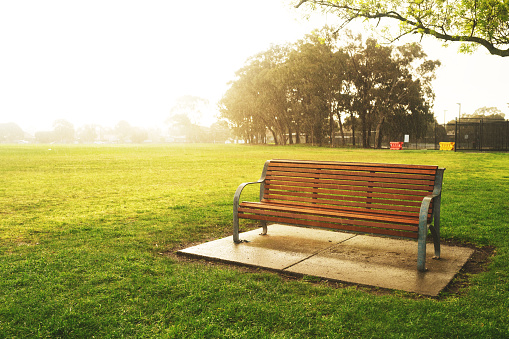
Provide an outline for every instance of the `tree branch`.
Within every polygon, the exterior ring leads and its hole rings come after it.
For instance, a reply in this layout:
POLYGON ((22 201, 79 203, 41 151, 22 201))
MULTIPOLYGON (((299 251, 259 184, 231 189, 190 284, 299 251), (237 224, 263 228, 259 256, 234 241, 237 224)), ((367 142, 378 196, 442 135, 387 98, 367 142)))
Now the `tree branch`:
POLYGON ((321 6, 334 8, 339 11, 344 11, 341 16, 345 19, 344 24, 340 26, 342 28, 348 23, 357 18, 378 19, 387 18, 397 20, 414 28, 402 34, 394 40, 397 40, 404 35, 417 32, 423 34, 431 35, 442 40, 456 42, 467 42, 479 44, 487 49, 490 54, 505 57, 509 57, 509 48, 503 49, 496 46, 495 43, 502 45, 508 45, 505 40, 501 43, 498 42, 497 38, 493 44, 490 40, 473 35, 475 29, 476 23, 475 19, 470 35, 454 35, 448 34, 442 25, 442 33, 441 33, 434 29, 425 26, 422 22, 409 19, 394 11, 371 13, 364 10, 336 2, 321 0, 300 0, 298 4, 294 8, 298 8, 305 3, 310 2, 321 6))
POLYGON ((495 48, 494 44, 485 39, 473 36, 469 36, 459 35, 457 36, 444 33, 440 33, 437 31, 424 26, 422 23, 416 22, 401 16, 399 13, 393 12, 388 12, 386 13, 380 13, 372 14, 366 13, 362 14, 358 14, 358 16, 363 17, 370 19, 389 18, 395 19, 405 23, 413 27, 416 31, 431 35, 439 39, 456 42, 471 42, 479 44, 486 48, 490 53, 490 54, 505 57, 509 56, 509 48, 504 50, 496 47, 495 48))
POLYGON ((299 8, 302 4, 308 1, 309 0, 301 0, 295 7, 295 8, 299 8))

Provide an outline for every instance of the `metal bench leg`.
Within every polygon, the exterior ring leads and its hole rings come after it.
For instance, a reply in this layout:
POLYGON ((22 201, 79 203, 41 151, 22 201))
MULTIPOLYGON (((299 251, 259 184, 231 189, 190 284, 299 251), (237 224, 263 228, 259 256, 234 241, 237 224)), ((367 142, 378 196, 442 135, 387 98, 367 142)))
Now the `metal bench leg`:
POLYGON ((419 231, 418 247, 417 260, 417 269, 422 272, 426 271, 425 265, 426 255, 426 236, 425 234, 422 238, 420 234, 421 232, 419 231))
POLYGON ((237 218, 235 214, 234 216, 233 227, 233 239, 234 243, 239 243, 241 242, 239 238, 239 225, 238 216, 237 218))
POLYGON ((261 235, 266 235, 267 233, 267 223, 266 221, 262 221, 262 231, 261 235))
POLYGON ((421 205, 419 218, 418 235, 418 240, 417 263, 417 269, 422 272, 426 271, 425 265, 426 257, 426 242, 428 230, 427 216, 431 199, 430 197, 425 197, 421 205))
POLYGON ((430 227, 429 228, 433 238, 434 246, 434 250, 435 254, 433 258, 434 259, 439 259, 440 257, 440 241, 438 233, 438 231, 436 228, 436 226, 430 225, 430 227))
POLYGON ((440 201, 441 197, 439 196, 440 197, 436 197, 434 201, 433 216, 434 221, 433 222, 433 226, 430 226, 430 230, 433 237, 434 245, 435 259, 439 259, 440 257, 440 205, 440 201))
POLYGON ((239 227, 238 208, 238 203, 234 202, 233 209, 233 239, 234 243, 239 243, 243 242, 239 239, 239 227))

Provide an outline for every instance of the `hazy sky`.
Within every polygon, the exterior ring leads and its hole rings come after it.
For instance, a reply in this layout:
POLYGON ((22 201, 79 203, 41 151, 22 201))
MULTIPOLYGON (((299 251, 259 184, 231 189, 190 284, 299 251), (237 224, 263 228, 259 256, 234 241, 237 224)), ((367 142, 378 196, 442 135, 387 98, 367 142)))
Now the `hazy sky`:
MULTIPOLYGON (((133 125, 162 127, 176 98, 185 95, 193 95, 208 99, 214 107, 227 88, 227 83, 248 57, 267 48, 272 43, 294 42, 315 27, 320 27, 332 18, 321 17, 309 22, 302 19, 299 12, 290 7, 287 0, 198 0, 190 1, 148 0, 90 0, 84 1, 25 0, 21 1, 0 1, 0 122, 16 122, 25 130, 50 130, 55 119, 66 119, 77 127, 90 122, 112 127, 120 120, 126 120, 133 125)), ((425 39, 425 50, 431 58, 440 59, 444 64, 437 73, 435 110, 438 120, 442 122, 447 109, 447 121, 458 115, 458 102, 462 103, 462 112, 471 113, 481 106, 497 106, 509 117, 509 91, 506 85, 509 74, 509 59, 489 55, 481 49, 473 56, 457 55, 457 46, 453 44, 446 49, 430 39, 425 39)))

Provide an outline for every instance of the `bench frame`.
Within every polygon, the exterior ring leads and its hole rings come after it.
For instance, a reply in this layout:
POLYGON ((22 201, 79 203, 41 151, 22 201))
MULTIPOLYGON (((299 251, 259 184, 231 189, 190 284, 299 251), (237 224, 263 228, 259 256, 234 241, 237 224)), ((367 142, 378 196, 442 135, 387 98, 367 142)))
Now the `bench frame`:
MULTIPOLYGON (((424 197, 421 202, 419 216, 418 234, 417 267, 418 271, 425 271, 426 245, 427 234, 429 229, 433 239, 435 256, 433 258, 440 259, 440 214, 441 196, 444 168, 437 168, 435 176, 434 186, 432 193, 424 197), (432 212, 431 217, 427 216, 430 209, 430 204, 432 204, 432 212)), ((256 184, 260 184, 260 192, 259 196, 260 202, 264 199, 265 183, 268 168, 271 161, 286 161, 284 160, 269 160, 265 162, 261 177, 258 181, 250 182, 246 182, 239 185, 234 195, 233 204, 233 241, 236 243, 242 243, 239 237, 239 217, 238 212, 240 204, 240 200, 241 194, 244 188, 249 185, 256 184)), ((267 221, 261 220, 263 229, 262 235, 267 234, 267 221)), ((297 223, 280 223, 298 226, 304 226, 297 223)), ((368 232, 354 232, 369 234, 368 232)), ((390 164, 382 164, 386 166, 390 166, 390 164)), ((342 227, 334 227, 340 230, 342 227)), ((335 164, 341 164, 339 161, 335 164)))

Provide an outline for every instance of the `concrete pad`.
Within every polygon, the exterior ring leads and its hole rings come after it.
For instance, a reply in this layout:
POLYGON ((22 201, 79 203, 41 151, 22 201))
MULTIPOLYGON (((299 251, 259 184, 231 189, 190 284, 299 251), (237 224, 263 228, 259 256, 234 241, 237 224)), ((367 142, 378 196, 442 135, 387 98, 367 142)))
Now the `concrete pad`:
POLYGON ((432 244, 427 245, 426 272, 420 272, 416 270, 417 256, 417 243, 413 241, 358 235, 357 236, 288 268, 287 271, 308 275, 360 284, 400 290, 432 296, 437 296, 442 289, 446 287, 456 274, 463 266, 474 251, 469 248, 447 246, 441 245, 441 258, 437 260, 433 259, 434 249, 432 244))
POLYGON ((433 260, 433 244, 427 244, 426 272, 420 272, 416 270, 417 254, 417 243, 413 241, 329 231, 325 230, 279 225, 268 225, 268 235, 260 235, 261 229, 243 233, 240 238, 249 242, 234 244, 231 236, 195 246, 179 251, 182 254, 223 261, 318 277, 327 279, 418 293, 425 295, 436 296, 447 285, 466 262, 474 250, 469 248, 446 246, 442 245, 441 259, 433 260))
POLYGON ((240 235, 240 240, 248 240, 239 244, 235 244, 231 236, 202 244, 178 251, 178 253, 211 259, 217 259, 223 261, 277 270, 282 270, 310 257, 355 235, 321 230, 310 230, 305 228, 277 225, 270 225, 268 235, 260 235, 261 229, 245 232, 240 235))

